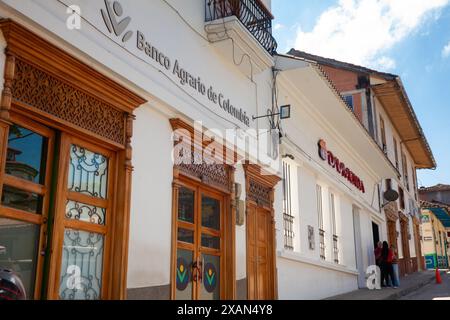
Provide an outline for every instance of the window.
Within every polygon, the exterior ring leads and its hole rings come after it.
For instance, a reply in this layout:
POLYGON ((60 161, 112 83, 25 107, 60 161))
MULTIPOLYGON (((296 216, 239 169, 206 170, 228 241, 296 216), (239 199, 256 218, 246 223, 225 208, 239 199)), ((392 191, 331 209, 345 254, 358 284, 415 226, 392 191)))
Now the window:
POLYGON ((381 138, 382 148, 384 153, 387 154, 387 145, 386 138, 385 123, 382 117, 380 117, 380 126, 381 138))
POLYGON ((330 195, 330 205, 332 224, 333 244, 333 250, 334 262, 339 265, 339 258, 338 239, 336 223, 336 211, 335 200, 335 196, 332 192, 330 195))
POLYGON ((415 166, 411 166, 411 172, 413 180, 413 189, 414 195, 416 200, 418 200, 417 191, 417 182, 416 171, 414 167, 415 166))
POLYGON ((399 197, 400 207, 403 211, 405 209, 405 205, 404 192, 402 188, 400 186, 399 189, 399 197))
POLYGON ((292 203, 291 180, 291 167, 289 163, 283 162, 283 206, 284 228, 284 241, 285 239, 284 245, 285 249, 290 250, 294 250, 293 240, 295 235, 293 229, 294 221, 294 217, 292 214, 292 203))
POLYGON ((323 216, 322 195, 322 187, 319 185, 316 186, 317 206, 318 219, 319 227, 320 249, 320 257, 323 261, 324 260, 326 259, 325 248, 326 250, 325 242, 325 238, 324 223, 323 216))
POLYGON ((353 95, 345 95, 344 94, 343 99, 346 103, 350 110, 354 111, 354 102, 353 95))
POLYGON ((40 298, 43 284, 51 288, 47 293, 47 298, 65 300, 95 300, 108 298, 108 271, 110 267, 111 227, 114 208, 114 188, 112 179, 116 166, 115 153, 64 132, 55 144, 57 132, 36 122, 16 114, 12 114, 12 123, 8 131, 7 155, 2 196, 0 208, 0 245, 4 247, 6 252, 0 258, 0 268, 12 269, 22 278, 28 298, 40 298), (51 242, 47 232, 47 224, 48 220, 54 220, 51 242), (48 276, 44 267, 47 263, 54 272, 54 276, 48 276), (59 167, 55 168, 53 159, 58 159, 59 167), (51 186, 53 180, 57 186, 55 191, 51 186), (42 254, 52 250, 53 254, 42 254))
POLYGON ((408 191, 410 190, 409 185, 408 169, 407 164, 406 156, 403 152, 402 157, 402 163, 403 177, 404 183, 408 191))
POLYGON ((392 179, 386 179, 386 191, 389 190, 393 189, 392 188, 392 179))
POLYGON ((395 159, 395 165, 397 169, 398 171, 399 169, 399 161, 398 148, 397 141, 394 137, 393 140, 394 147, 395 159))

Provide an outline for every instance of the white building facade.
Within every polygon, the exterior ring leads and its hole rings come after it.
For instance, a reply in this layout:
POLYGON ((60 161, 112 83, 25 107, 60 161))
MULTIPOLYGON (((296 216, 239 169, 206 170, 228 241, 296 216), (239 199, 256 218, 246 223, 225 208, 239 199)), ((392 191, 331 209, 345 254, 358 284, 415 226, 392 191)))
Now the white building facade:
POLYGON ((0 243, 3 267, 16 271, 23 279, 30 299, 319 299, 364 287, 366 267, 373 264, 374 224, 378 229, 378 240, 387 239, 386 217, 383 213, 380 185, 386 178, 395 176, 395 169, 316 63, 288 56, 276 55, 276 43, 271 34, 270 0, 220 1, 146 0, 1 0, 0 7, 1 48, 0 67, 4 72, 0 113, 1 167, 0 243), (278 124, 278 116, 263 117, 291 104, 291 118, 278 124))

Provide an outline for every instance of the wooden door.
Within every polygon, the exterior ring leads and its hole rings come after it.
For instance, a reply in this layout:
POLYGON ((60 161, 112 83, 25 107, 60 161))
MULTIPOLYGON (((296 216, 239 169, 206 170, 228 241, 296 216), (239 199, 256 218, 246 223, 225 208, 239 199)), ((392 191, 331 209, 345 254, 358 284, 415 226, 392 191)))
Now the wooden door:
MULTIPOLYGON (((422 251, 420 237, 420 225, 416 224, 414 224, 414 235, 416 250, 417 265, 417 269, 424 270, 425 270, 424 265, 424 259, 422 255, 422 251)), ((415 270, 418 271, 420 270, 415 270)))
POLYGON ((407 220, 401 220, 400 222, 401 230, 401 234, 403 253, 403 265, 405 274, 409 274, 412 273, 411 267, 410 254, 409 242, 408 231, 408 224, 407 220))
POLYGON ((2 194, 0 209, 0 267, 14 270, 24 283, 28 299, 55 299, 87 300, 108 299, 111 295, 110 271, 112 267, 110 256, 110 248, 112 241, 112 227, 116 218, 114 212, 117 190, 116 180, 118 175, 116 161, 117 153, 64 132, 53 130, 19 113, 11 112, 11 124, 6 131, 5 143, 7 156, 1 172, 2 194))
POLYGON ((224 195, 210 189, 203 185, 185 179, 181 185, 175 188, 174 201, 175 205, 174 242, 176 243, 172 277, 173 287, 172 298, 182 300, 218 300, 224 298, 224 278, 223 274, 224 266, 223 252, 225 251, 224 230, 225 213, 224 206, 224 195))
POLYGON ((1 174, 3 185, 0 210, 0 268, 5 268, 14 271, 22 281, 26 291, 27 299, 39 299, 41 295, 41 290, 43 283, 43 273, 48 237, 48 221, 50 208, 51 178, 53 158, 54 132, 46 127, 16 114, 12 114, 11 125, 5 131, 2 141, 6 147, 6 161, 3 165, 1 174))
POLYGON ((387 220, 388 234, 388 239, 389 245, 394 245, 396 246, 398 252, 397 234, 396 225, 396 221, 393 221, 389 220, 388 222, 387 220))
POLYGON ((257 228, 256 237, 257 270, 257 290, 258 294, 257 296, 259 300, 265 300, 272 299, 270 279, 271 279, 270 264, 271 260, 269 256, 269 248, 270 246, 269 241, 270 237, 269 226, 271 226, 270 219, 270 212, 264 209, 258 208, 257 211, 256 224, 257 228))
POLYGON ((265 300, 274 299, 274 292, 272 264, 274 258, 272 252, 272 234, 271 230, 272 225, 271 220, 271 214, 269 210, 249 204, 247 214, 247 256, 248 266, 247 270, 248 278, 248 298, 254 300, 265 300))
POLYGON ((53 252, 50 271, 49 299, 76 300, 96 300, 108 298, 108 279, 112 221, 114 216, 113 203, 115 191, 116 165, 115 153, 98 146, 63 133, 59 150, 58 185, 56 192, 55 219, 52 244, 53 252))

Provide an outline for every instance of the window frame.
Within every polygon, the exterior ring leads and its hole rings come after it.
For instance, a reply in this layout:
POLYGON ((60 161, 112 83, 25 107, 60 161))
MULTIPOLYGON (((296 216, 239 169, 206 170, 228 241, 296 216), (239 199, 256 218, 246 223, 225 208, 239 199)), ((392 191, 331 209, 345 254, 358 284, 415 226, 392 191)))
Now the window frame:
MULTIPOLYGON (((37 300, 41 298, 43 283, 43 278, 44 266, 46 258, 42 253, 46 252, 48 241, 48 224, 50 205, 51 180, 53 164, 55 137, 54 131, 18 113, 11 111, 10 115, 12 123, 34 132, 46 138, 47 138, 47 149, 45 173, 44 185, 25 180, 11 175, 6 174, 6 155, 5 155, 0 174, 1 178, 0 185, 0 200, 2 197, 3 189, 5 185, 14 187, 29 192, 35 193, 43 197, 41 214, 27 212, 17 209, 6 207, 0 203, 0 217, 13 220, 20 221, 40 226, 40 235, 38 241, 38 253, 37 257, 34 292, 27 294, 37 300)), ((8 140, 10 125, 5 131, 4 143, 5 141, 5 151, 8 147, 8 140)))

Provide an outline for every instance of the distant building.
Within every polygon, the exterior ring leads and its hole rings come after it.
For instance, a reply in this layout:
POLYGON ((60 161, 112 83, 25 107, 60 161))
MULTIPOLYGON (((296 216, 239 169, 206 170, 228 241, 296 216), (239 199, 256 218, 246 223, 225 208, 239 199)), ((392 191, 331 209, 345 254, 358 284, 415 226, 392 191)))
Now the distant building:
POLYGON ((421 201, 421 219, 422 223, 421 228, 423 240, 423 251, 425 258, 427 269, 444 268, 449 268, 449 258, 450 254, 449 249, 450 219, 450 207, 446 205, 437 203, 433 203, 425 201, 421 201))
POLYGON ((450 185, 440 184, 438 184, 438 185, 430 187, 425 188, 423 187, 419 189, 419 191, 420 199, 426 201, 432 202, 437 201, 445 204, 450 205, 450 185))
MULTIPOLYGON (((400 275, 410 274, 424 268, 424 260, 421 252, 419 203, 416 173, 417 169, 429 169, 437 167, 433 155, 419 123, 405 89, 399 76, 374 70, 368 68, 310 54, 293 49, 288 53, 296 57, 316 62, 333 84, 346 103, 348 108, 360 124, 349 128, 356 136, 362 126, 365 132, 375 143, 375 147, 380 150, 384 160, 370 166, 369 171, 377 173, 379 181, 380 214, 370 216, 374 244, 379 240, 385 240, 398 247, 400 275), (396 190, 400 197, 395 201, 390 201, 386 197, 386 191, 396 190), (387 162, 387 167, 380 166, 387 162)), ((370 151, 374 158, 378 152, 370 151)), ((370 254, 365 250, 366 255, 370 254)))

